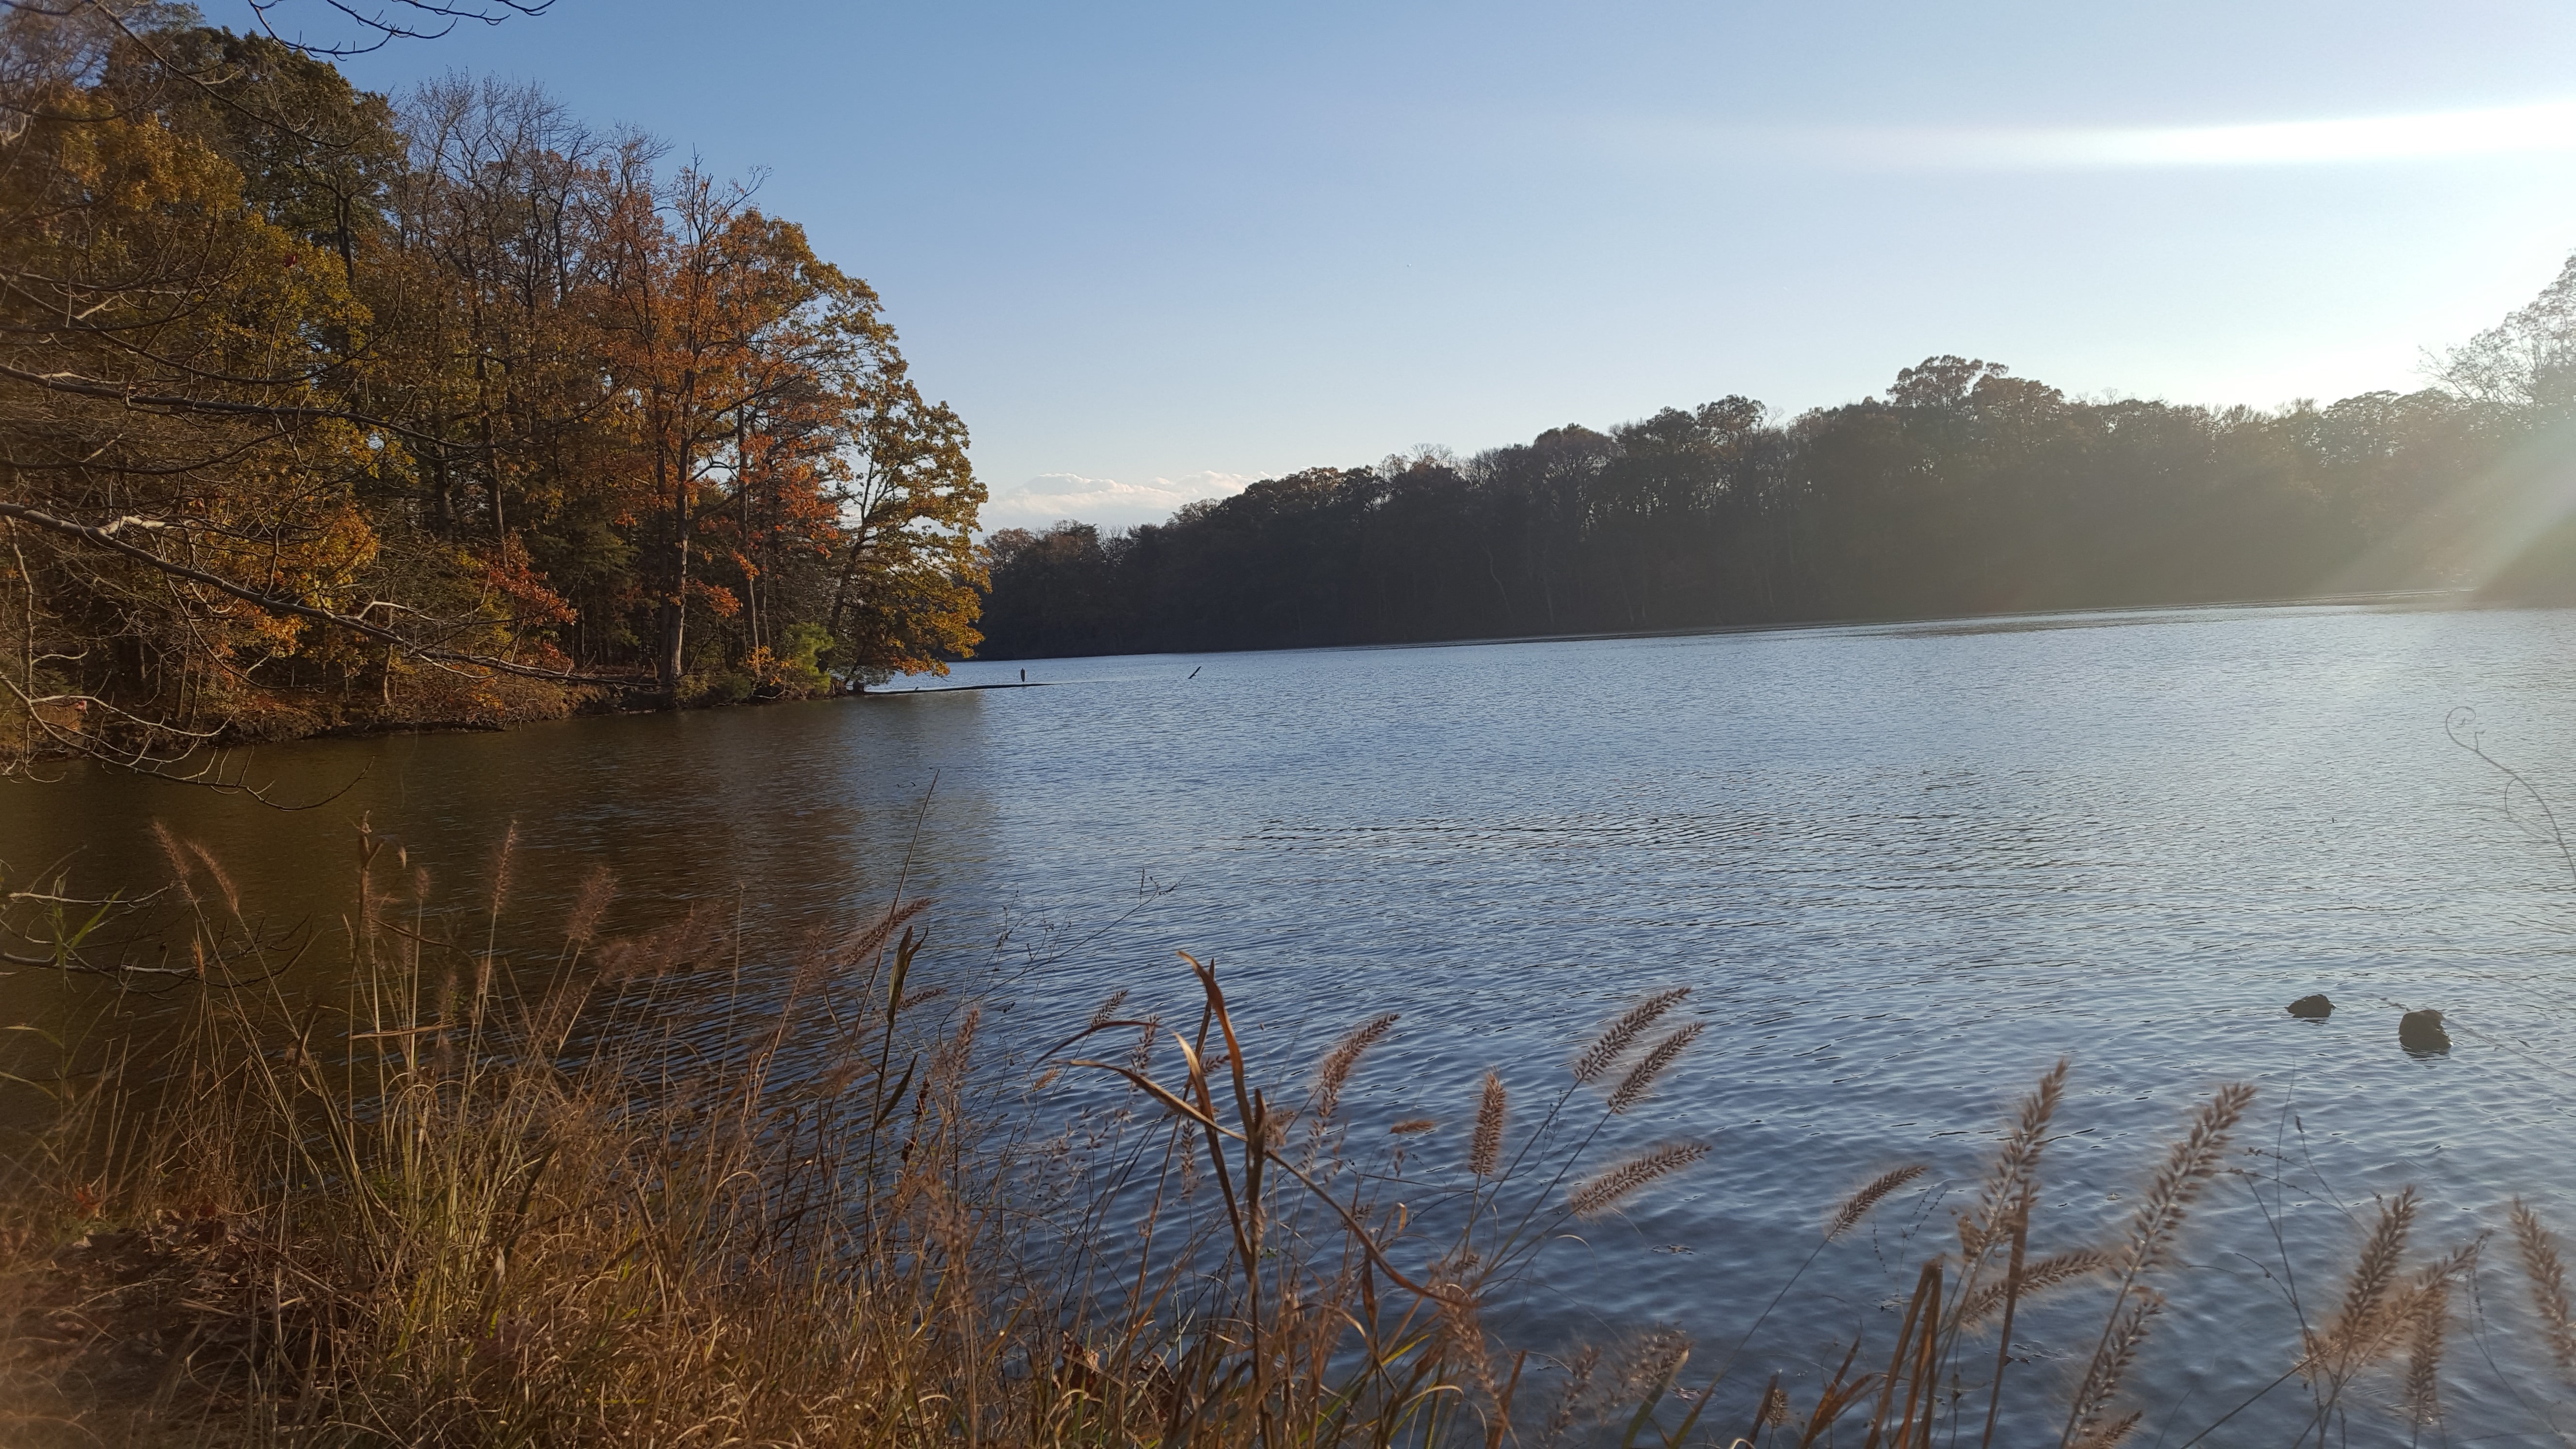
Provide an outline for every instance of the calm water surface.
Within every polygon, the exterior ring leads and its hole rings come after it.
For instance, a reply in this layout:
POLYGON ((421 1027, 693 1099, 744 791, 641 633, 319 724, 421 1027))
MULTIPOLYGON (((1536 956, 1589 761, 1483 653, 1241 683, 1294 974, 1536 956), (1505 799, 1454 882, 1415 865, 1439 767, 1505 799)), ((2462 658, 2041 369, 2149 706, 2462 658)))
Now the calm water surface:
MULTIPOLYGON (((1175 948, 1214 956, 1284 1065, 1378 1009, 1406 1014, 1353 1097, 1367 1131, 1399 1116, 1466 1117, 1481 1072, 1498 1064, 1526 1102, 1557 1088, 1578 1035, 1639 988, 1689 983, 1709 1034, 1654 1102, 1604 1136, 1612 1150, 1688 1133, 1719 1144, 1694 1176, 1554 1252, 1523 1329, 1545 1342, 1676 1322, 1719 1342, 1770 1294, 1836 1199, 1878 1167, 1924 1159, 1938 1185, 1894 1200, 1767 1335, 1794 1361, 1867 1324, 1883 1345, 1915 1263, 1940 1240, 2013 1098, 2062 1053, 2077 1065, 2038 1239, 2057 1249, 2111 1234, 2167 1131, 2216 1082, 2259 1084, 2249 1169, 2285 1230, 2287 1269, 2246 1179, 2214 1186, 2144 1372, 2148 1395, 2205 1422, 2289 1363, 2298 1330, 2284 1287, 2323 1302, 2375 1195, 2415 1182, 2435 1201, 2419 1243, 2464 1241, 2519 1193, 2576 1230, 2576 911, 2567 863, 2487 768, 2444 738, 2446 713, 2474 707, 2488 748, 2576 806, 2576 613, 2327 607, 2142 613, 1614 641, 1035 662, 1040 688, 929 693, 702 714, 575 721, 509 733, 314 743, 253 758, 284 795, 350 786, 333 804, 286 817, 236 800, 107 777, 0 790, 0 853, 13 875, 58 859, 91 884, 159 879, 153 818, 214 846, 250 898, 335 918, 361 813, 464 890, 511 820, 524 841, 522 908, 542 918, 594 859, 617 869, 634 923, 711 896, 784 927, 881 902, 901 872, 935 898, 955 971, 1048 960, 997 976, 1019 1023, 1083 1012, 1114 987, 1177 1008, 1188 996, 1175 948), (2394 1041, 2399 1004, 2444 1009, 2458 1047, 2446 1058, 2413 1060, 2394 1041), (2282 1004, 2321 989, 2340 1006, 2330 1023, 2293 1022, 2282 1004)), ((2543 1439, 2513 1395, 2521 1288, 2496 1252, 2480 1279, 2485 1339, 2458 1331, 2474 1392, 2452 1404, 2452 1443, 2543 1439)), ((2090 1351, 2095 1289, 2034 1323, 2026 1347, 2044 1376, 2090 1351)), ((2212 1441, 2278 1444, 2296 1429, 2287 1390, 2212 1441)), ((949 683, 1015 682, 1020 665, 973 664, 949 683)), ((46 988, 13 978, 0 1005, 31 1015, 46 988)))

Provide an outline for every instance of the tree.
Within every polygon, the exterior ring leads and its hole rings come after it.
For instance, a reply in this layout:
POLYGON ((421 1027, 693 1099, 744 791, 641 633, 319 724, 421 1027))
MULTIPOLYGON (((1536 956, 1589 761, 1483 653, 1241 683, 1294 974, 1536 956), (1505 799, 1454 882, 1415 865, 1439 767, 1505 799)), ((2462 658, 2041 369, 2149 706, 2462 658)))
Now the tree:
POLYGON ((2192 406, 2137 399, 2081 400, 1989 361, 1942 354, 1901 370, 1883 395, 1778 420, 1744 397, 1656 412, 1602 432, 1572 424, 1470 459, 1393 458, 1371 469, 1314 469, 1256 483, 1235 498, 1187 506, 1168 522, 1110 535, 1078 522, 989 540, 988 652, 997 656, 1356 643, 2299 597, 2389 588, 2478 587, 2508 598, 2576 599, 2576 522, 2566 506, 2565 461, 2576 448, 2576 260, 2536 300, 2443 359, 2442 387, 2267 409, 2192 406))
POLYGON ((376 588, 380 541, 361 503, 365 480, 399 456, 408 429, 368 408, 360 382, 378 338, 353 285, 390 160, 401 152, 383 107, 292 46, 192 29, 177 9, 77 1, 58 8, 10 3, 0 16, 0 327, 0 519, 7 523, 12 590, 0 770, 50 748, 161 770, 210 741, 318 728, 309 674, 331 674, 345 696, 361 658, 407 659, 486 697, 565 670, 485 652, 499 642, 482 611, 432 612, 376 588))
POLYGON ((830 666, 864 679, 931 667, 974 646, 981 575, 969 541, 982 495, 954 412, 920 398, 872 290, 815 255, 801 229, 692 167, 663 175, 654 142, 589 132, 532 89, 446 81, 399 107, 355 89, 312 49, 196 27, 183 13, 70 0, 0 9, 0 315, 0 771, 53 751, 177 771, 205 744, 373 724, 526 718, 633 694, 677 702, 818 691, 830 666))
POLYGON ((2576 401, 2576 256, 2571 256, 2556 278, 2534 300, 2442 357, 2436 371, 2439 381, 2458 394, 2471 399, 2553 417, 2564 415, 2576 401))
POLYGON ((868 378, 852 378, 858 420, 839 499, 847 522, 827 626, 834 642, 831 658, 863 683, 879 683, 899 672, 947 673, 946 660, 966 656, 982 639, 975 628, 987 579, 972 536, 986 492, 968 463, 966 427, 946 403, 926 404, 898 363, 868 378))

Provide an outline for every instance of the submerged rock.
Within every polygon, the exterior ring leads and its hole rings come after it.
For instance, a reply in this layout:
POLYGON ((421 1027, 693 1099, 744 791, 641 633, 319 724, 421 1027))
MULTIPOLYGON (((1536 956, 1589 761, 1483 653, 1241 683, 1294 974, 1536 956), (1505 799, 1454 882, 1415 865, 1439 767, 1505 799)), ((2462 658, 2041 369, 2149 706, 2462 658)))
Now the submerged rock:
POLYGON ((2448 1052, 2452 1043, 2443 1027, 2443 1015, 2439 1010, 2426 1009, 2408 1012, 2402 1017, 2399 1029, 2399 1042, 2405 1050, 2419 1055, 2448 1052))
POLYGON ((2331 1015, 2333 1006, 2329 998, 2321 992, 2305 996, 2289 1004, 2286 1011, 2293 1016, 2304 1019, 2324 1019, 2331 1015))

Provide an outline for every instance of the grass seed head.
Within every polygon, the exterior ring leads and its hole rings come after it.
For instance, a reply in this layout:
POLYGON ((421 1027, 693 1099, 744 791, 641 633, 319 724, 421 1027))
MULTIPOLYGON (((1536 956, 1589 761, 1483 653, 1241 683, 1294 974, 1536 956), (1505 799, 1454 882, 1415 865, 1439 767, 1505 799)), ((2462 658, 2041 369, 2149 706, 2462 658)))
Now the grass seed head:
POLYGON ((1625 1076, 1609 1097, 1608 1107, 1614 1113, 1625 1113, 1643 1100, 1652 1089, 1656 1081, 1705 1030, 1705 1022, 1692 1022, 1668 1034, 1649 1050, 1625 1076))
POLYGON ((1566 1380, 1557 1405, 1546 1426, 1543 1439, 1549 1441, 1560 1439, 1575 1423, 1586 1407, 1593 1379, 1602 1355, 1597 1346, 1587 1344, 1581 1348, 1567 1364, 1566 1380))
POLYGON ((1692 987, 1675 987, 1656 992, 1640 1000, 1606 1023, 1590 1044, 1576 1058, 1571 1071, 1577 1083, 1589 1085, 1606 1076, 1624 1057, 1630 1048, 1661 1017, 1691 994, 1692 987))
POLYGON ((1569 1211, 1580 1217, 1598 1216, 1658 1181, 1707 1157, 1712 1145, 1704 1142, 1675 1142, 1658 1146, 1610 1167, 1578 1187, 1569 1199, 1569 1211))
POLYGON ((1386 1012, 1373 1017, 1346 1033, 1322 1058, 1318 1066, 1314 1102, 1318 1119, 1331 1117, 1337 1109, 1339 1097, 1364 1053, 1387 1035, 1398 1018, 1398 1013, 1386 1012))
POLYGON ((2547 1337, 2554 1364, 2562 1374, 2576 1374, 2576 1310, 2572 1310, 2561 1256, 2552 1233, 2519 1197, 2511 1203, 2510 1216, 2519 1259, 2527 1282, 2533 1306, 2547 1337))
POLYGON ((1498 1072, 1489 1070, 1483 1082, 1468 1159, 1469 1172, 1477 1178, 1491 1178, 1499 1172, 1507 1112, 1507 1094, 1498 1072))
POLYGON ((595 938, 598 926, 615 893, 614 875, 605 867, 595 865, 584 876, 577 901, 566 928, 566 939, 576 945, 587 945, 595 938))
MULTIPOLYGON (((2046 1257, 2025 1265, 2018 1281, 2018 1296, 2025 1300, 2051 1289, 2106 1271, 2116 1261, 2112 1253, 2097 1249, 2079 1249, 2046 1257)), ((1978 1327, 2016 1290, 2013 1282, 2009 1279, 1979 1286, 1958 1310, 1957 1326, 1963 1330, 1978 1327)))
POLYGON ((1928 1170, 1925 1164, 1908 1164, 1883 1173, 1858 1189, 1843 1203, 1828 1224, 1824 1238, 1831 1241, 1858 1224, 1884 1199, 1924 1174, 1928 1170))

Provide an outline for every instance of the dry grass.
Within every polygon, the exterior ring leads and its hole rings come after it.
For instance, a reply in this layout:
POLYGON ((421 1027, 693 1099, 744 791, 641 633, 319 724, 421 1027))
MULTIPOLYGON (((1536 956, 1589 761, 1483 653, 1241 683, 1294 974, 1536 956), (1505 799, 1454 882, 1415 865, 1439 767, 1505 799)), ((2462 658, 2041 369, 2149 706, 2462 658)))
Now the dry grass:
POLYGON ((1830 1220, 1824 1236, 1829 1242, 1856 1226, 1890 1195, 1923 1175, 1928 1169, 1924 1164, 1909 1164, 1884 1173, 1859 1188, 1843 1203, 1830 1220))
MULTIPOLYGON (((1765 1325, 1822 1255, 1929 1173, 1902 1163, 1858 1186, 1722 1353, 1669 1326, 1550 1358, 1509 1346, 1486 1326, 1550 1242, 1701 1166, 1712 1144, 1688 1139, 1596 1164, 1595 1137, 1669 1075, 1702 1024, 1663 1027, 1688 990, 1654 992, 1601 1024, 1551 1101, 1515 1113, 1501 1071, 1471 1081, 1472 1123, 1411 1116, 1355 1146, 1343 1101, 1397 1018, 1367 1017, 1314 1062, 1304 1092, 1266 1086, 1215 970, 1189 960, 1195 995, 1178 1031, 1113 996, 1043 1060, 1006 1063, 981 1046, 979 1005, 923 983, 925 902, 906 900, 781 962, 751 961, 734 925, 702 911, 645 936, 596 940, 612 886, 594 875, 541 961, 504 950, 513 856, 505 841, 471 919, 438 913, 425 876, 381 841, 361 839, 345 996, 326 1009, 290 998, 214 857, 175 836, 163 841, 193 933, 182 1024, 167 1044, 104 1036, 60 1047, 49 1127, 9 1157, 0 1202, 0 1443, 20 1444, 398 1445, 1481 1444, 1992 1446, 2001 1423, 2063 1423, 2062 1446, 2122 1443, 2143 1421, 2122 1398, 2150 1343, 2193 1208, 2222 1172, 2252 1093, 2222 1087, 2192 1113, 2120 1235, 2034 1249, 2043 1164, 2070 1070, 2062 1061, 2021 1101, 1945 1247, 1922 1258, 1892 1335, 1840 1344, 1831 1373, 1783 1371, 1765 1325), (2107 1288, 2091 1355, 2067 1378, 2012 1370, 2015 1321, 2038 1298, 2107 1288)), ((2424 1436, 2439 1432, 2455 1290, 2476 1274, 2478 1243, 2408 1265, 2417 1199, 2393 1197, 2358 1244, 2333 1314, 2285 1352, 2282 1377, 2310 1388, 2315 1436, 2363 1411, 2424 1436)), ((2559 1249, 2536 1213, 2515 1203, 2512 1226, 2544 1353, 2576 1363, 2559 1249)))
POLYGON ((1577 1188, 1568 1201, 1575 1216, 1594 1217, 1605 1213, 1664 1178, 1700 1161, 1711 1151, 1710 1143, 1680 1142, 1659 1146, 1610 1167, 1577 1188))
MULTIPOLYGON (((758 1016, 740 998, 712 1025, 691 1004, 735 975, 727 939, 698 920, 581 961, 578 933, 526 994, 514 966, 489 947, 439 950, 425 899, 388 899, 382 847, 368 841, 349 942, 363 968, 336 1013, 291 1005, 263 960, 240 961, 196 995, 150 1119, 124 1117, 112 1092, 65 1100, 56 1153, 30 1164, 15 1196, 28 1242, 73 1241, 12 1266, 60 1301, 52 1333, 16 1341, 11 1368, 55 1403, 62 1443, 87 1442, 80 1420, 98 1408, 231 1442, 460 1443, 650 1442, 696 1431, 756 1442, 872 1437, 956 1393, 955 1415, 981 1416, 1027 1304, 980 1246, 1012 1230, 970 1176, 980 1139, 961 1106, 975 1020, 971 1011, 925 1031, 908 1020, 902 986, 923 940, 896 910, 840 942, 820 943, 758 1016), (66 1193, 44 1168, 75 1172, 85 1185, 66 1193)), ((510 874, 506 850, 491 872, 497 902, 510 874)))
POLYGON ((1489 1071, 1482 1084, 1468 1159, 1468 1169, 1474 1177, 1481 1179, 1494 1177, 1499 1172, 1503 1135, 1507 1124, 1508 1108, 1507 1091, 1498 1071, 1489 1071))
POLYGON ((2527 1205, 2517 1198, 2509 1205, 2510 1222, 2533 1305, 2545 1332, 2554 1366, 2563 1374, 2576 1374, 2576 1312, 2572 1312, 2562 1261, 2554 1236, 2527 1205))
MULTIPOLYGON (((3 1272, 20 1309, 0 1325, 0 1441, 35 1444, 678 1444, 1441 1442, 1504 1432, 1522 1375, 1480 1325, 1485 1302, 1577 1208, 1560 1151, 1534 1176, 1509 1169, 1501 1078, 1491 1078, 1457 1176, 1484 1200, 1460 1236, 1429 1244, 1408 1233, 1384 1166, 1347 1161, 1339 1097, 1396 1019, 1382 1014, 1348 1031, 1319 1062, 1302 1100, 1257 1085, 1216 973, 1200 966, 1196 1030, 1170 1032, 1111 998, 1035 1076, 980 1061, 978 1008, 921 984, 924 901, 909 900, 776 966, 748 960, 734 925, 703 911, 644 936, 596 942, 611 885, 594 875, 544 961, 512 955, 513 841, 493 853, 475 913, 441 914, 423 874, 383 840, 360 839, 345 997, 320 1010, 283 992, 278 960, 209 854, 173 836, 164 841, 193 954, 171 1040, 67 1047, 50 1076, 52 1124, 8 1161, 3 1272), (1029 1111, 1079 1089, 1066 1072, 1124 1079, 1128 1106, 1082 1110, 1053 1134, 1031 1129, 1029 1111)), ((1436 1121, 1416 1118, 1391 1135, 1437 1152, 1436 1121)), ((1565 1145, 1565 1122, 1553 1113, 1534 1132, 1565 1145)))

